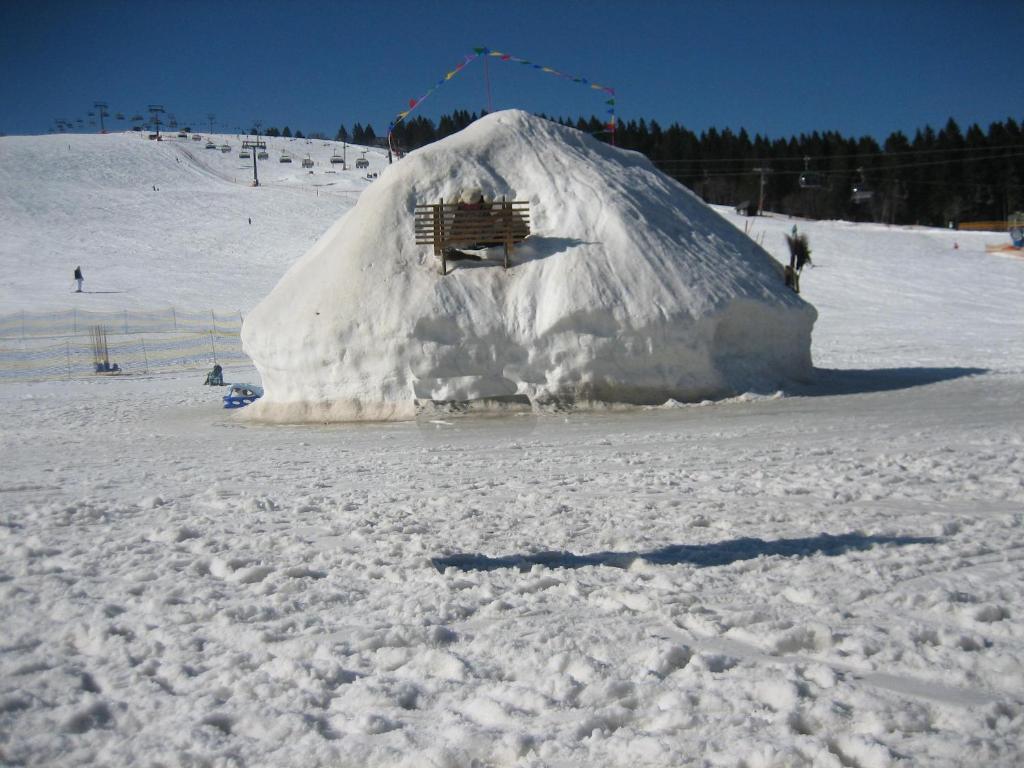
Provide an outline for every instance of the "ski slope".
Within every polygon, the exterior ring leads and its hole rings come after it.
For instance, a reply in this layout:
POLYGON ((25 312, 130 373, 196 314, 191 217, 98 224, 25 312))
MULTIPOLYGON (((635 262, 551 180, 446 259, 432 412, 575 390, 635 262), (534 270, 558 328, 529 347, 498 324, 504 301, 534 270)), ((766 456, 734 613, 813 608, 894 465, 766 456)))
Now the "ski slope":
MULTIPOLYGON (((196 374, 0 384, 0 763, 13 765, 536 766, 1017 766, 1024 760, 1024 512, 1024 262, 983 250, 1005 236, 737 215, 718 212, 781 259, 793 224, 808 234, 815 266, 802 275, 803 296, 819 310, 811 344, 817 377, 803 389, 713 403, 636 408, 610 413, 558 411, 499 418, 443 416, 386 425, 256 426, 237 420, 196 374)), ((0 301, 5 310, 207 303, 250 308, 351 204, 365 178, 325 188, 286 173, 257 190, 227 179, 232 159, 200 156, 196 147, 111 137, 0 137, 0 301), (83 263, 87 290, 114 286, 124 294, 66 294, 74 263, 83 263), (49 174, 71 141, 76 160, 49 174)), ((255 376, 252 368, 228 368, 228 381, 255 376)))
POLYGON ((366 174, 381 172, 388 161, 383 151, 333 142, 265 137, 269 158, 258 163, 261 187, 252 187, 252 161, 237 157, 245 136, 200 134, 204 140, 179 139, 173 132, 159 142, 146 140, 146 133, 0 138, 0 223, 5 233, 0 245, 0 311, 66 309, 75 297, 83 308, 103 310, 128 308, 153 309, 174 306, 189 309, 248 310, 271 289, 278 278, 371 183, 366 174), (72 273, 77 264, 83 267, 87 296, 71 297, 72 273), (348 171, 330 163, 332 153, 347 154, 348 171), (231 153, 205 149, 206 139, 233 147, 231 153), (365 151, 369 169, 355 171, 354 163, 365 151), (300 164, 307 154, 315 163, 312 174, 300 164), (284 151, 294 158, 290 165, 278 162, 284 151))

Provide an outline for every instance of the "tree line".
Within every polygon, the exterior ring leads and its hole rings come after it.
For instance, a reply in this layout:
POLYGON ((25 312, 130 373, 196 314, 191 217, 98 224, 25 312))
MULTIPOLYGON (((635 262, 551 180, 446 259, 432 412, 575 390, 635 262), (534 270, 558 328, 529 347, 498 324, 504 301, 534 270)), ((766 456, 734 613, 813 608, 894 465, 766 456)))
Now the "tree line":
MULTIPOLYGON (((757 208, 810 218, 943 226, 964 221, 1006 221, 1007 215, 1024 207, 1024 127, 1014 119, 991 123, 986 130, 974 123, 964 132, 951 117, 939 131, 929 126, 916 130, 912 138, 896 130, 881 143, 870 137, 847 137, 836 131, 814 132, 779 140, 715 127, 698 134, 677 123, 663 128, 656 120, 620 121, 614 136, 615 145, 643 153, 660 169, 685 185, 709 203, 732 205, 756 212, 757 208)), ((402 121, 393 131, 393 141, 403 150, 416 149, 460 130, 479 118, 476 113, 458 110, 435 121, 419 116, 402 121)), ((541 116, 592 134, 601 141, 612 141, 603 121, 595 117, 573 119, 541 116)), ((336 139, 371 145, 378 139, 371 126, 356 124, 351 134, 342 126, 336 139)))

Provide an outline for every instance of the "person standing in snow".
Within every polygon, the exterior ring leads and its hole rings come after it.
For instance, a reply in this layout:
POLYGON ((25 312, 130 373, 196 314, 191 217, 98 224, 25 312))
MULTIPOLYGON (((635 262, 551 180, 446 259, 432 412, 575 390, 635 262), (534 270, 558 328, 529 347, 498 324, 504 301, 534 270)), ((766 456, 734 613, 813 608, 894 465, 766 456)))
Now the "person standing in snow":
POLYGON ((84 280, 80 265, 75 267, 74 274, 74 278, 77 284, 77 288, 76 292, 82 292, 82 288, 84 280))

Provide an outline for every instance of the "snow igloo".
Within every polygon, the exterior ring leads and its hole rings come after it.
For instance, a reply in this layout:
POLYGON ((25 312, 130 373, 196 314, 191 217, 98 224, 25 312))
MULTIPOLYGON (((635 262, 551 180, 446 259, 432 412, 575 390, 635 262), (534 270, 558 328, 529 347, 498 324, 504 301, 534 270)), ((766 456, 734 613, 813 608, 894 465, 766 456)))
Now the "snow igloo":
POLYGON ((244 321, 241 341, 262 377, 265 396, 245 410, 250 418, 285 422, 407 419, 437 404, 594 406, 600 404, 655 404, 723 397, 748 391, 773 391, 812 372, 810 345, 816 310, 785 285, 780 266, 768 253, 638 153, 611 147, 581 132, 516 110, 490 114, 458 133, 407 155, 389 168, 286 274, 244 321), (502 269, 503 249, 491 249, 480 262, 459 261, 442 277, 432 248, 414 242, 415 205, 459 198, 468 189, 480 190, 487 199, 529 200, 531 235, 512 252, 510 269, 502 269))

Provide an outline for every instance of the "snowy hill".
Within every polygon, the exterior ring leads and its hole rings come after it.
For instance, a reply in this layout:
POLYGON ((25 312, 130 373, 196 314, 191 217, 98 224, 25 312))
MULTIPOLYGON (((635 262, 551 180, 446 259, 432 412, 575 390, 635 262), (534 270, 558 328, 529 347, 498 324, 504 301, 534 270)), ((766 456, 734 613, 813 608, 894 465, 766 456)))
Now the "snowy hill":
POLYGON ((735 394, 755 388, 771 391, 810 374, 810 334, 816 312, 785 286, 773 259, 682 187, 664 176, 639 154, 611 148, 582 133, 514 109, 488 115, 461 132, 415 152, 390 169, 285 276, 271 295, 246 318, 242 339, 268 390, 250 414, 284 421, 410 418, 417 400, 464 401, 517 396, 536 402, 661 403, 735 394), (529 200, 532 234, 513 254, 513 267, 503 270, 498 256, 441 277, 433 254, 413 238, 415 204, 456 199, 474 188, 488 200, 529 200))
POLYGON ((160 308, 247 310, 268 292, 284 270, 371 184, 365 174, 382 170, 387 157, 379 150, 348 146, 348 172, 330 163, 331 154, 343 152, 341 143, 267 137, 268 160, 258 162, 262 187, 252 188, 252 161, 238 158, 241 136, 217 134, 196 142, 170 133, 162 142, 148 141, 142 133, 0 137, 0 274, 0 313, 18 310, 64 310, 73 304, 87 309, 160 308), (69 296, 72 270, 82 265, 88 296, 69 296), (352 165, 365 151, 370 168, 356 171, 352 165), (205 148, 207 140, 231 146, 231 153, 205 148), (307 153, 315 163, 312 175, 300 166, 307 153), (291 164, 279 163, 283 151, 294 157, 291 164))

